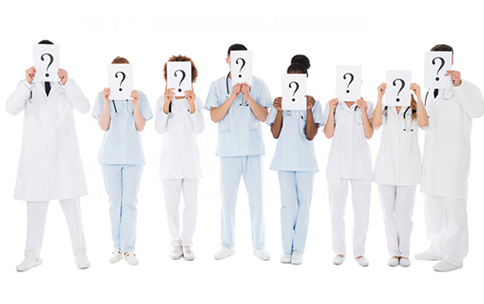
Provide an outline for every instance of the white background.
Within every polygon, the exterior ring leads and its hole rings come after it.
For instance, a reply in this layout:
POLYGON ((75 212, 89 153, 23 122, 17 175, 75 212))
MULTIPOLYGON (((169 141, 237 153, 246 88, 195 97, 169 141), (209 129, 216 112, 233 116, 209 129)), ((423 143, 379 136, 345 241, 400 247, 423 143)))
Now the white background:
MULTIPOLYGON (((469 179, 469 199, 470 253, 462 270, 443 274, 432 271, 433 262, 414 261, 410 268, 391 268, 386 265, 388 256, 382 215, 376 184, 373 189, 370 226, 367 241, 368 268, 359 267, 351 256, 352 203, 347 208, 348 260, 340 267, 333 266, 325 170, 330 142, 320 132, 314 141, 321 172, 316 175, 308 238, 304 262, 301 266, 282 265, 279 261, 280 253, 279 187, 276 173, 268 170, 276 142, 270 135, 269 127, 263 127, 266 146, 264 191, 267 247, 274 257, 268 262, 261 262, 252 255, 248 206, 244 188, 241 184, 237 214, 236 255, 224 261, 215 261, 212 256, 220 244, 220 210, 218 160, 215 156, 217 129, 206 114, 206 128, 199 138, 205 177, 201 182, 198 224, 194 247, 197 257, 194 262, 170 261, 168 232, 158 171, 161 137, 154 131, 154 122, 150 120, 142 134, 147 161, 139 195, 137 252, 140 265, 133 268, 123 261, 114 265, 107 263, 112 249, 107 199, 97 158, 103 133, 91 115, 75 115, 80 146, 90 195, 81 199, 91 269, 81 271, 75 268, 66 224, 58 202, 52 202, 49 210, 42 254, 44 265, 25 273, 16 273, 15 266, 22 261, 26 229, 26 203, 13 200, 13 195, 22 134, 22 114, 13 117, 0 110, 1 153, 0 220, 0 303, 151 303, 156 302, 271 303, 317 302, 336 303, 453 303, 482 303, 482 282, 484 242, 483 200, 484 164, 484 119, 475 119, 472 137, 472 166, 469 179)), ((484 3, 480 1, 335 1, 326 4, 321 1, 186 1, 156 2, 119 0, 115 1, 36 1, 2 2, 0 10, 0 99, 5 102, 32 63, 32 44, 47 38, 61 46, 62 67, 77 81, 92 104, 97 93, 107 86, 106 66, 117 55, 127 57, 134 66, 134 87, 146 93, 152 106, 163 91, 162 66, 170 55, 185 54, 193 58, 200 73, 195 91, 204 101, 211 81, 227 74, 226 50, 233 43, 243 43, 254 52, 254 74, 267 82, 273 98, 280 95, 280 75, 284 73, 293 55, 301 53, 310 57, 312 66, 309 71, 308 92, 325 104, 334 94, 335 65, 363 65, 363 98, 375 101, 378 84, 384 82, 386 69, 407 69, 413 71, 413 81, 422 82, 424 53, 437 43, 448 43, 455 48, 455 69, 462 71, 462 77, 484 88, 482 57, 484 44, 482 40, 484 3)), ((422 194, 418 193, 415 208, 412 253, 426 249, 422 201, 422 194)), ((373 158, 377 154, 381 132, 376 132, 370 142, 373 158)))

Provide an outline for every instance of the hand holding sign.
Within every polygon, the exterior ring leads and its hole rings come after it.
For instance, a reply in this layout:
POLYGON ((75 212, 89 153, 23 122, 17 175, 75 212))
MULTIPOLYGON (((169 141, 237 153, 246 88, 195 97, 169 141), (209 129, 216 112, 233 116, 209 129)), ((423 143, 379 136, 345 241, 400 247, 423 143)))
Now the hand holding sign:
POLYGON ((410 106, 411 96, 410 88, 411 80, 411 71, 403 70, 399 70, 395 71, 387 71, 386 80, 386 84, 385 105, 390 106, 401 106, 406 107, 410 106))
POLYGON ((306 96, 305 98, 306 90, 306 74, 287 74, 282 76, 282 110, 306 110, 306 96))
POLYGON ((133 73, 131 64, 109 64, 108 67, 108 81, 111 94, 110 93, 110 98, 115 100, 120 99, 131 99, 131 93, 133 90, 133 73))
POLYGON ((169 61, 167 64, 167 82, 168 88, 173 88, 174 90, 175 96, 180 97, 185 96, 185 91, 191 90, 192 79, 191 70, 191 62, 187 61, 169 61))
POLYGON ((425 52, 424 82, 424 86, 429 89, 446 89, 452 87, 451 77, 447 73, 448 70, 451 70, 452 58, 452 52, 425 52))
POLYGON ((37 44, 33 46, 33 59, 35 70, 35 76, 34 81, 58 81, 59 79, 58 75, 59 63, 59 45, 53 45, 37 44))
POLYGON ((252 85, 252 51, 231 51, 230 55, 231 65, 231 79, 233 85, 246 82, 249 86, 252 85))
POLYGON ((336 95, 340 101, 355 101, 361 97, 361 66, 338 66, 336 73, 336 95))

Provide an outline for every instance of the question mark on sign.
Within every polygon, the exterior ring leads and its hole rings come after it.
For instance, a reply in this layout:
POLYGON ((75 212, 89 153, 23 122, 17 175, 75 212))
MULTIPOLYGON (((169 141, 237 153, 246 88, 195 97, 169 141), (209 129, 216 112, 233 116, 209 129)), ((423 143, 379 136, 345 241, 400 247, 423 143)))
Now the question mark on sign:
POLYGON ((401 84, 400 88, 397 93, 397 96, 396 101, 399 102, 400 100, 399 95, 401 91, 402 91, 405 86, 405 81, 403 79, 399 78, 395 79, 392 83, 393 87, 397 85, 397 81, 401 82, 401 84))
POLYGON ((293 96, 292 101, 295 102, 296 98, 295 100, 295 95, 297 91, 298 91, 300 86, 298 82, 294 81, 291 81, 289 84, 289 88, 293 89, 292 88, 292 84, 295 84, 295 89, 293 93, 293 96))
POLYGON ((241 57, 240 57, 238 58, 237 58, 235 62, 236 62, 237 66, 239 64, 239 60, 243 61, 242 62, 241 66, 239 70, 239 78, 243 77, 242 76, 241 72, 244 67, 246 63, 245 59, 241 57))
POLYGON ((123 90, 121 86, 122 86, 122 84, 126 78, 126 74, 122 71, 119 71, 115 73, 115 78, 118 78, 118 74, 121 74, 122 76, 122 78, 119 85, 120 87, 119 86, 119 91, 122 91, 123 90))
POLYGON ((353 81, 354 80, 354 76, 353 74, 348 72, 349 73, 345 73, 343 76, 343 79, 346 80, 348 74, 350 78, 349 84, 348 82, 346 93, 349 94, 350 92, 349 87, 353 81))
POLYGON ((179 87, 178 92, 182 92, 181 85, 184 80, 186 76, 186 75, 185 71, 181 70, 176 70, 174 73, 175 79, 177 76, 177 72, 181 72, 182 74, 182 75, 181 79, 179 83, 179 87))
POLYGON ((441 79, 437 76, 445 64, 445 62, 444 58, 440 57, 434 57, 432 61, 432 65, 435 65, 436 64, 436 60, 439 59, 440 61, 440 66, 437 71, 435 80, 438 81, 441 79))
POLYGON ((51 54, 47 53, 43 53, 45 54, 42 54, 40 58, 42 62, 43 60, 44 62, 44 56, 48 56, 49 58, 49 62, 46 69, 46 73, 45 76, 48 77, 51 75, 48 72, 49 67, 51 66, 54 60, 54 58, 51 54))

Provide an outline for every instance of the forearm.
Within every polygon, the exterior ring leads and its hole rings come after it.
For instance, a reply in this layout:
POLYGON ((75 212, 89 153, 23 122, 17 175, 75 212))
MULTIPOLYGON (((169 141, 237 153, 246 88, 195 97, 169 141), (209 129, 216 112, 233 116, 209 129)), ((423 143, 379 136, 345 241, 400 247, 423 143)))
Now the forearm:
POLYGON ((135 104, 134 107, 134 118, 136 129, 136 130, 140 132, 144 129, 146 122, 145 118, 142 115, 139 108, 138 104, 135 104))
POLYGON ((261 106, 250 97, 246 99, 248 100, 247 101, 249 105, 249 106, 257 119, 263 122, 265 122, 267 119, 268 115, 268 111, 266 107, 263 107, 261 106))
POLYGON ((334 124, 334 112, 330 112, 328 118, 324 127, 324 132, 326 137, 328 138, 332 138, 334 134, 335 127, 334 124))
POLYGON ((309 140, 313 140, 317 133, 318 129, 317 125, 318 124, 314 123, 314 119, 312 111, 312 109, 308 109, 307 112, 307 117, 305 129, 306 133, 306 138, 309 140))
POLYGON ((378 101, 376 105, 372 119, 372 121, 373 127, 378 128, 382 125, 382 113, 383 109, 382 104, 382 97, 378 97, 378 101))
POLYGON ((224 118, 228 112, 234 100, 235 99, 231 96, 219 107, 212 107, 210 111, 210 115, 213 122, 218 122, 224 118))
POLYGON ((278 111, 274 122, 271 126, 271 132, 274 138, 279 138, 282 127, 283 118, 282 111, 278 111))
POLYGON ((422 100, 420 96, 418 97, 417 108, 417 119, 419 127, 424 128, 428 126, 429 124, 429 118, 426 110, 422 100))
POLYGON ((106 102, 104 104, 103 110, 99 116, 98 117, 98 123, 101 129, 105 131, 106 131, 109 129, 110 123, 110 111, 109 104, 110 103, 106 102))
POLYGON ((365 109, 364 113, 362 110, 363 116, 363 125, 364 133, 366 138, 369 139, 372 137, 374 130, 370 120, 365 109))

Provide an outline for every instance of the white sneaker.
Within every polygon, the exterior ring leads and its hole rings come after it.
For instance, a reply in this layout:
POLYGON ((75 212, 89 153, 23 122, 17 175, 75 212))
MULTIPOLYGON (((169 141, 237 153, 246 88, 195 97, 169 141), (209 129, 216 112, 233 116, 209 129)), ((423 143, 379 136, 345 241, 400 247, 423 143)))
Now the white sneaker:
POLYGON ((183 254, 183 258, 188 261, 193 261, 195 259, 195 255, 190 246, 183 246, 182 248, 183 254))
POLYGON ((410 260, 409 259, 409 258, 404 257, 400 257, 399 262, 400 266, 405 267, 409 267, 411 264, 410 260))
POLYGON ((388 261, 388 263, 387 261, 388 266, 393 267, 395 267, 399 265, 399 258, 394 256, 392 256, 388 261))
POLYGON ((415 259, 419 260, 436 261, 442 260, 442 257, 438 256, 435 255, 428 252, 429 251, 425 251, 414 255, 415 259))
POLYGON ((182 247, 180 246, 175 246, 171 249, 170 254, 170 258, 174 260, 177 260, 181 258, 183 254, 182 247))
POLYGON ((343 263, 345 260, 345 256, 340 256, 338 255, 334 257, 333 260, 333 264, 335 265, 339 265, 343 264, 343 263))
POLYGON ((291 257, 293 256, 283 253, 280 260, 282 264, 283 263, 286 264, 290 264, 291 262, 291 257))
POLYGON ((110 263, 116 263, 120 261, 123 257, 123 255, 120 250, 116 249, 115 248, 109 260, 110 263))
POLYGON ((357 258, 356 259, 357 263, 361 266, 363 267, 367 267, 369 265, 369 261, 364 257, 362 256, 357 258))
POLYGON ((434 270, 438 272, 444 272, 453 271, 462 268, 463 266, 462 264, 458 265, 455 265, 444 260, 438 263, 434 266, 434 270))
POLYGON ((233 255, 235 252, 235 250, 233 249, 229 249, 225 247, 223 247, 213 255, 216 260, 222 260, 233 255))
POLYGON ((264 261, 266 261, 270 260, 271 257, 268 251, 264 248, 258 250, 254 249, 253 254, 261 260, 264 261))
POLYGON ((302 264, 303 260, 303 255, 302 253, 298 251, 294 251, 292 254, 291 263, 293 265, 298 265, 302 264))
POLYGON ((25 257, 25 258, 16 268, 17 271, 19 272, 23 272, 31 269, 42 264, 42 259, 39 258, 37 259, 30 257, 25 257))
POLYGON ((75 258, 75 262, 78 268, 81 269, 86 269, 90 267, 90 262, 87 257, 87 256, 83 255, 85 256, 79 256, 75 258))
POLYGON ((136 256, 132 251, 130 251, 126 253, 125 252, 124 257, 125 261, 132 266, 135 266, 139 264, 138 258, 136 256))

